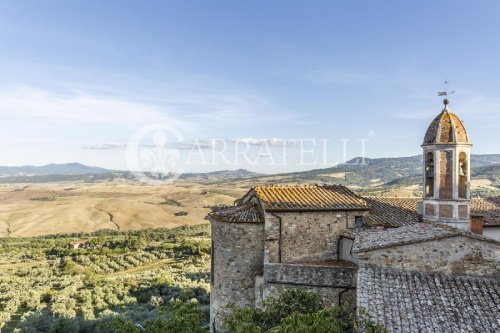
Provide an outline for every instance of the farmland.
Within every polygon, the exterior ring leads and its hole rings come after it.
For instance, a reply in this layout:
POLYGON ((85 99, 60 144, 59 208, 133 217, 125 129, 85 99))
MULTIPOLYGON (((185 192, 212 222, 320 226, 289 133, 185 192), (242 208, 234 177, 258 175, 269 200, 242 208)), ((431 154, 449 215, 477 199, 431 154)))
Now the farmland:
POLYGON ((90 233, 63 234, 41 237, 0 239, 0 326, 4 332, 114 332, 111 328, 119 319, 124 324, 145 326, 156 320, 166 320, 172 317, 172 307, 176 304, 189 305, 200 317, 199 327, 208 322, 210 250, 209 226, 205 224, 171 229, 150 229, 129 232, 106 230, 90 233), (68 245, 73 241, 88 244, 88 248, 73 249, 68 245))

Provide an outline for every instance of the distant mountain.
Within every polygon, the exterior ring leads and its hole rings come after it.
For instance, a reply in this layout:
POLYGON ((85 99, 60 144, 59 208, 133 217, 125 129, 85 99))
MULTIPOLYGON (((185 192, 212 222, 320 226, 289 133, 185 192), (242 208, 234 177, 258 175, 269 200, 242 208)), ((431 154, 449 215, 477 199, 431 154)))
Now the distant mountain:
POLYGON ((70 175, 93 174, 98 174, 107 173, 111 171, 100 167, 87 166, 79 163, 56 164, 52 163, 53 164, 49 164, 41 166, 32 166, 30 165, 14 167, 4 166, 0 166, 0 176, 24 176, 47 175, 70 175))
MULTIPOLYGON (((102 168, 87 166, 77 163, 70 163, 68 164, 51 164, 43 166, 0 167, 0 183, 36 183, 65 182, 70 181, 93 182, 112 181, 116 179, 134 180, 136 178, 132 172, 126 171, 113 171, 102 168)), ((186 173, 180 175, 179 179, 209 183, 214 183, 227 180, 240 180, 253 178, 261 176, 261 174, 242 169, 236 170, 225 170, 206 173, 186 173)))
MULTIPOLYGON (((253 181, 260 184, 283 183, 308 183, 331 184, 342 184, 355 188, 368 190, 373 189, 384 190, 420 184, 423 170, 423 162, 421 154, 416 156, 392 158, 355 158, 345 163, 329 168, 257 177, 253 181)), ((500 154, 490 154, 488 155, 471 155, 471 179, 476 180, 485 180, 486 187, 485 191, 500 191, 500 154)))
POLYGON ((258 177, 260 181, 266 182, 266 178, 274 182, 287 183, 291 182, 298 183, 323 183, 328 184, 333 183, 354 186, 366 187, 385 183, 400 178, 422 173, 422 156, 414 156, 412 157, 386 158, 378 158, 374 159, 368 158, 355 158, 345 163, 333 167, 306 171, 258 177))
POLYGON ((184 179, 204 181, 220 181, 232 179, 245 179, 258 177, 263 175, 261 174, 249 171, 245 169, 238 169, 236 170, 225 170, 206 173, 186 173, 181 175, 179 179, 184 179))
POLYGON ((476 167, 494 165, 500 165, 500 154, 486 154, 476 155, 472 154, 471 157, 471 165, 472 167, 476 167))
MULTIPOLYGON (((308 183, 341 184, 357 188, 393 188, 420 183, 423 163, 421 154, 416 156, 389 158, 355 158, 345 163, 333 167, 299 172, 268 175, 264 175, 243 169, 218 171, 206 173, 186 173, 181 175, 180 179, 206 183, 216 183, 230 181, 245 180, 252 184, 293 183, 308 183)), ((124 171, 112 171, 101 168, 88 166, 77 163, 67 164, 49 164, 44 166, 0 167, 0 183, 38 183, 64 181, 81 181, 85 182, 110 181, 118 178, 129 180, 135 179, 132 173, 124 171)), ((488 181, 491 186, 500 189, 500 154, 490 154, 486 155, 471 155, 471 179, 483 179, 488 181)))

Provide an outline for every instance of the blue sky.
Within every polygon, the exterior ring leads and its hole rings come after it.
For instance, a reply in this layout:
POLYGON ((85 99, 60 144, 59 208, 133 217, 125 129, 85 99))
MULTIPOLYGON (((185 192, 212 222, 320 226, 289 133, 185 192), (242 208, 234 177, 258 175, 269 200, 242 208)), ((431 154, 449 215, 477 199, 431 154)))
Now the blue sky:
MULTIPOLYGON (((455 90, 450 106, 464 121, 474 145, 473 153, 498 153, 500 109, 500 3, 495 1, 98 1, 1 1, 0 7, 0 165, 11 165, 77 162, 117 169, 127 168, 123 146, 140 128, 152 124, 164 124, 179 131, 187 142, 217 139, 269 142, 271 138, 330 140, 328 163, 277 165, 217 162, 207 165, 192 163, 185 170, 202 171, 242 167, 263 172, 288 171, 324 167, 344 157, 342 139, 350 139, 345 157, 353 157, 361 154, 359 139, 367 139, 365 149, 368 157, 408 156, 418 154, 426 127, 443 107, 437 91, 443 89, 443 81, 450 80, 450 90, 455 90)), ((297 151, 291 148, 287 153, 296 161, 297 151)))

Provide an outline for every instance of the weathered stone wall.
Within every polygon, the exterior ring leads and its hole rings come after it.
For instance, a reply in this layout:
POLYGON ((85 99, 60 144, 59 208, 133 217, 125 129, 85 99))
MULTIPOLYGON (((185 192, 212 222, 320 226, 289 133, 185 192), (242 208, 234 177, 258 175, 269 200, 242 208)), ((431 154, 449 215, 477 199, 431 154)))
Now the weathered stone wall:
POLYGON ((483 231, 483 235, 490 238, 500 241, 500 226, 496 226, 498 227, 484 227, 483 231))
POLYGON ((341 304, 342 303, 347 302, 352 306, 356 304, 355 288, 339 288, 327 287, 305 286, 299 286, 284 284, 276 283, 272 283, 268 284, 266 283, 264 287, 264 297, 277 297, 287 289, 296 288, 303 288, 311 292, 318 294, 321 298, 323 305, 326 307, 339 305, 339 300, 341 304))
POLYGON ((436 271, 447 273, 460 274, 483 275, 500 275, 500 246, 487 242, 483 242, 463 236, 448 238, 419 243, 403 245, 389 248, 367 251, 360 257, 362 261, 374 264, 378 266, 385 267, 401 268, 409 270, 436 271))
POLYGON ((265 251, 264 260, 266 263, 271 262, 280 262, 280 244, 281 224, 280 217, 271 213, 265 213, 265 251))
POLYGON ((262 270, 264 257, 264 223, 230 223, 211 220, 212 232, 212 256, 211 299, 210 312, 212 329, 220 330, 223 320, 229 312, 228 305, 233 304, 240 307, 255 305, 255 275, 262 270))
POLYGON ((266 218, 266 258, 266 262, 272 263, 283 262, 294 262, 307 259, 336 259, 337 253, 338 239, 340 234, 349 228, 355 228, 355 216, 366 216, 368 212, 362 211, 345 211, 333 212, 285 212, 273 213, 274 217, 271 219, 266 218))
POLYGON ((352 267, 340 267, 329 265, 288 264, 266 264, 264 267, 264 281, 267 283, 281 283, 293 285, 308 285, 322 287, 353 287, 356 282, 356 272, 357 268, 353 265, 352 267))
POLYGON ((355 305, 355 295, 356 275, 357 269, 355 266, 349 267, 340 267, 329 265, 286 264, 265 264, 264 272, 263 298, 272 297, 278 297, 284 291, 291 288, 303 288, 315 293, 319 294, 325 306, 332 306, 347 302, 353 306, 355 305))

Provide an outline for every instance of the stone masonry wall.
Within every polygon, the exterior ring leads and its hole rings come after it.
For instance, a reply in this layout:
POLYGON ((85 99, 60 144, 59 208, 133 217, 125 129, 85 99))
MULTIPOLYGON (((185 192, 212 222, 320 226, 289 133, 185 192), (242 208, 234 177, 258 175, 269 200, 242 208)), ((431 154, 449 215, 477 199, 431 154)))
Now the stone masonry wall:
POLYGON ((272 220, 266 220, 266 250, 269 263, 278 262, 280 257, 282 263, 293 262, 308 259, 336 259, 338 249, 337 248, 339 235, 348 228, 355 228, 355 216, 365 216, 368 212, 360 211, 340 211, 338 212, 281 212, 273 214, 279 217, 272 220), (281 218, 281 228, 278 226, 281 218))
POLYGON ((482 242, 466 237, 458 236, 455 237, 414 244, 403 245, 396 247, 367 251, 361 258, 365 261, 379 266, 386 267, 400 268, 409 270, 438 271, 446 273, 480 275, 500 275, 500 246, 487 242, 482 242))
POLYGON ((210 313, 211 317, 211 330, 220 330, 223 320, 229 312, 228 305, 233 304, 239 307, 255 305, 255 275, 263 269, 264 243, 264 223, 229 223, 212 220, 212 256, 211 297, 210 313))
MULTIPOLYGON (((339 305, 339 302, 342 303, 348 302, 353 307, 356 303, 356 292, 354 287, 349 289, 345 288, 317 287, 313 286, 303 286, 302 287, 311 292, 318 294, 321 298, 324 307, 326 307, 339 305)), ((277 297, 286 290, 292 288, 301 288, 301 286, 295 286, 286 284, 274 283, 270 284, 265 284, 264 289, 264 298, 271 297, 277 297)))
POLYGON ((348 267, 339 267, 328 265, 289 264, 266 264, 264 267, 264 281, 267 283, 282 283, 294 285, 312 285, 322 287, 353 287, 356 282, 356 266, 348 267))
POLYGON ((286 264, 266 264, 264 270, 264 286, 263 297, 277 297, 284 291, 291 288, 304 288, 319 295, 325 306, 332 306, 347 302, 353 306, 355 305, 356 267, 338 267, 326 265, 286 264))

